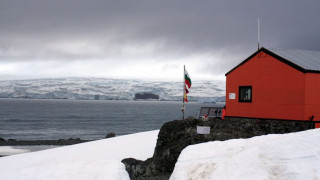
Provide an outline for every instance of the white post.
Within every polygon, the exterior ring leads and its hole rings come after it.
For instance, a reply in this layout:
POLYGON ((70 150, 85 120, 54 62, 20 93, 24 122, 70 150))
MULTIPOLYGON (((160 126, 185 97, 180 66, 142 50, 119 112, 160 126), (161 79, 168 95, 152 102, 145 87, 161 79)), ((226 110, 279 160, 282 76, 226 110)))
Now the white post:
POLYGON ((184 64, 183 77, 183 103, 182 107, 183 119, 184 121, 184 117, 185 105, 185 92, 186 94, 185 89, 185 66, 184 64))
POLYGON ((258 18, 258 51, 260 48, 260 18, 258 18))

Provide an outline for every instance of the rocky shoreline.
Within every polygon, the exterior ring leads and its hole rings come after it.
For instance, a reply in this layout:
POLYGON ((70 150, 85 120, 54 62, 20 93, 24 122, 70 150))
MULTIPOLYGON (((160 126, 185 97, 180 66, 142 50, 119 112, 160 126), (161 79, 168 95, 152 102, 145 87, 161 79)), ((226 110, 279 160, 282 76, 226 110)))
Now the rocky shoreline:
MULTIPOLYGON (((47 145, 53 145, 60 146, 77 144, 86 142, 93 141, 97 140, 98 139, 92 140, 85 140, 78 138, 61 139, 55 140, 24 140, 10 139, 6 140, 6 139, 0 137, 0 146, 28 146, 47 145)), ((109 133, 104 137, 107 138, 111 138, 116 136, 116 134, 114 133, 109 133)))
POLYGON ((144 161, 139 160, 129 157, 122 160, 128 173, 129 173, 130 179, 144 180, 149 179, 164 180, 168 180, 173 170, 176 162, 182 150, 189 145, 212 141, 222 141, 230 139, 247 138, 261 135, 272 134, 280 134, 301 131, 314 128, 312 122, 298 121, 271 120, 228 118, 224 119, 226 120, 213 120, 209 121, 195 120, 178 120, 165 123, 160 130, 157 141, 156 148, 152 157, 144 161), (210 127, 210 131, 209 134, 197 134, 197 126, 201 126, 210 127))
POLYGON ((82 143, 92 141, 90 140, 83 140, 79 138, 74 139, 72 138, 67 139, 51 140, 22 140, 10 139, 6 140, 2 138, 0 138, 0 146, 27 146, 44 145, 58 145, 56 146, 70 145, 82 143))

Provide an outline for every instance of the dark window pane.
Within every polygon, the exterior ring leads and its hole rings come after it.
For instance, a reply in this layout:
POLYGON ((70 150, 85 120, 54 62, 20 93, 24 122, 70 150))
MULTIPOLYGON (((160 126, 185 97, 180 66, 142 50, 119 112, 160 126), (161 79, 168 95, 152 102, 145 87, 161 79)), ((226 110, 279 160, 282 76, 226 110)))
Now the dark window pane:
POLYGON ((239 86, 239 102, 252 102, 252 86, 239 86))

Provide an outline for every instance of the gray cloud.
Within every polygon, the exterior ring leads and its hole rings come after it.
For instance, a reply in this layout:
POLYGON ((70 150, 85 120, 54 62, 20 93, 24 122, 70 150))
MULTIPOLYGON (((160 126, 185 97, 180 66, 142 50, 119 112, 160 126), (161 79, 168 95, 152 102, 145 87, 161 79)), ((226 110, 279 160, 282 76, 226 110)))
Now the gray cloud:
MULTIPOLYGON (((135 61, 160 61, 166 63, 174 61, 184 64, 184 59, 196 56, 194 64, 199 63, 200 69, 211 74, 223 74, 257 49, 257 18, 260 17, 261 23, 261 40, 263 46, 313 50, 320 51, 320 24, 318 7, 320 7, 320 1, 314 0, 285 0, 277 1, 249 0, 213 1, 177 0, 169 1, 141 0, 137 1, 127 0, 67 0, 30 0, 26 1, 20 0, 0 1, 0 62, 20 62, 53 60, 62 62, 83 60, 88 61, 94 59, 112 63, 116 61, 130 62, 135 61), (212 71, 211 67, 215 67, 215 71, 212 71)), ((163 67, 176 67, 177 64, 164 65, 163 67)))

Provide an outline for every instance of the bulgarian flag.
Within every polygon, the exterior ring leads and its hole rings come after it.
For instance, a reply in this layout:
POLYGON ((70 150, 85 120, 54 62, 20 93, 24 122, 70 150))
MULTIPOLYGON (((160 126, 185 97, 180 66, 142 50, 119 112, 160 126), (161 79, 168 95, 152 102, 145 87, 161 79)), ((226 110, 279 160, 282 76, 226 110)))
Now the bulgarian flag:
POLYGON ((189 92, 190 87, 191 89, 191 79, 187 71, 184 69, 184 77, 185 81, 184 90, 184 101, 187 102, 188 102, 187 95, 189 92))
POLYGON ((184 71, 185 77, 185 83, 188 87, 189 90, 191 87, 191 79, 187 71, 186 70, 184 71))

